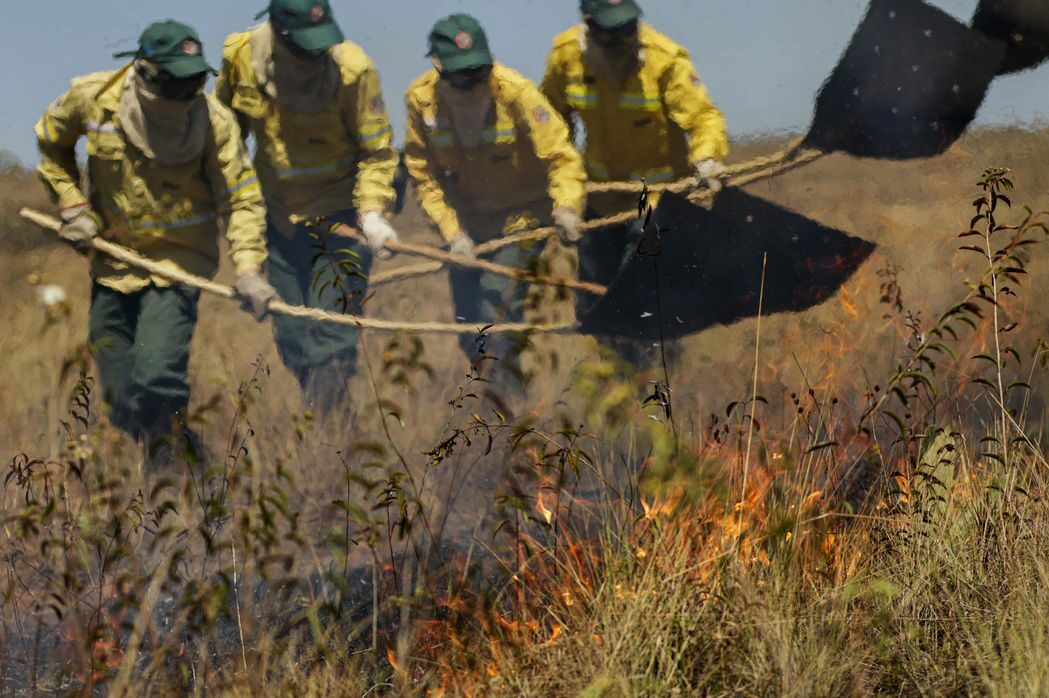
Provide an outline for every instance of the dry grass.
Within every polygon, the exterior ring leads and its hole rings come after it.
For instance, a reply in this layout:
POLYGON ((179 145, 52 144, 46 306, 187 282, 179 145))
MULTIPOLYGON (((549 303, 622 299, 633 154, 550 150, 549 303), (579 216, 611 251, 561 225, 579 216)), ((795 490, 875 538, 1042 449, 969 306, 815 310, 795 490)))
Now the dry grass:
MULTIPOLYGON (((1049 617, 1040 598, 1049 572, 1042 439, 1044 368, 1032 358, 1049 325, 1040 297, 1047 257, 1034 252, 1017 298, 1003 300, 1001 310, 1022 323, 1010 337, 1025 362, 1007 373, 1034 386, 1011 423, 972 377, 989 376, 987 362, 969 358, 994 346, 987 314, 949 341, 960 357, 937 366, 935 394, 893 372, 987 263, 957 253, 956 234, 968 224, 975 174, 992 163, 1012 165, 1023 204, 1049 209, 1041 132, 976 132, 941 159, 912 163, 872 163, 836 156, 755 189, 755 193, 880 244, 877 253, 833 300, 808 312, 763 318, 758 392, 768 401, 754 401, 750 381, 757 327, 753 318, 682 340, 671 350, 677 441, 659 408, 641 406, 655 371, 628 371, 586 339, 544 338, 529 357, 543 371, 520 419, 503 425, 476 391, 452 339, 366 337, 367 362, 354 382, 352 411, 319 424, 302 412, 294 382, 280 367, 267 329, 219 301, 205 299, 193 356, 194 410, 215 457, 203 463, 187 457, 173 473, 147 472, 142 449, 108 430, 93 394, 71 420, 69 396, 92 385, 76 377, 85 329, 87 282, 77 256, 52 245, 11 242, 34 233, 12 222, 12 211, 41 199, 26 173, 4 174, 4 300, 5 333, 0 339, 0 448, 16 467, 2 490, 0 694, 24 690, 175 694, 587 696, 748 695, 1037 695, 1048 691, 1049 617), (864 409, 896 383, 912 398, 911 406, 890 405, 911 430, 903 440, 889 417, 864 417, 864 409), (33 301, 33 286, 47 280, 67 287, 69 306, 48 316, 33 301), (989 455, 988 434, 1009 446, 1004 464, 989 455), (407 560, 430 551, 415 580, 407 560)), ((384 287, 368 305, 375 315, 451 320, 443 275, 401 289, 384 287)), ((419 238, 430 235, 411 208, 399 223, 419 238)))

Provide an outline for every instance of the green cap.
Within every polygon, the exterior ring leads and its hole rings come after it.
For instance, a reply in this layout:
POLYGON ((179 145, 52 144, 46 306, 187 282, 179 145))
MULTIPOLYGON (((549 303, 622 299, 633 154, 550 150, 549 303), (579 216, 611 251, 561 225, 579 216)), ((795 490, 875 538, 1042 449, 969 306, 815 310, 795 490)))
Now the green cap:
POLYGON ((434 26, 429 36, 429 55, 439 61, 443 70, 454 72, 493 65, 493 59, 485 32, 475 18, 465 14, 454 14, 438 21, 434 26))
POLYGON ((288 30, 292 41, 304 51, 323 51, 343 42, 345 38, 334 18, 329 0, 271 0, 269 7, 255 18, 259 19, 268 14, 272 22, 288 30))
POLYGON ((183 78, 215 71, 206 61, 203 55, 203 45, 196 31, 188 25, 172 20, 167 20, 151 24, 140 36, 138 50, 114 54, 115 58, 132 57, 148 61, 176 78, 183 78))
POLYGON ((585 18, 592 20, 601 27, 607 29, 614 29, 622 26, 630 22, 638 20, 642 15, 642 11, 635 0, 581 0, 581 11, 585 18))

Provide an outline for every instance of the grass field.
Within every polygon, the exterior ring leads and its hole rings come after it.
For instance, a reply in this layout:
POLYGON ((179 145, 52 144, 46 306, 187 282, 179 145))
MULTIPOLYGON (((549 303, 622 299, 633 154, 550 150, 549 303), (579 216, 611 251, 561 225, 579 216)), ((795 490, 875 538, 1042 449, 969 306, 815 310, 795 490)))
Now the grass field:
MULTIPOLYGON (((204 298, 191 361, 195 420, 215 457, 161 473, 145 470, 143 450, 107 427, 84 355, 88 281, 84 261, 16 219, 20 206, 47 207, 31 174, 10 170, 0 181, 3 334, 0 338, 0 453, 10 464, 1 496, 0 695, 61 694, 615 696, 728 695, 1038 695, 1049 692, 1049 616, 1042 598, 1049 571, 1043 424, 1049 314, 1040 301, 1049 270, 1039 222, 967 238, 986 168, 1010 167, 1012 209, 997 201, 994 226, 1025 221, 1024 209, 1049 210, 1049 132, 1008 129, 976 131, 940 158, 904 163, 831 156, 747 191, 877 245, 876 251, 835 295, 817 307, 719 325, 665 346, 666 364, 628 366, 589 337, 538 336, 525 358, 535 377, 508 421, 487 400, 453 337, 365 334, 363 360, 347 412, 319 422, 302 409, 296 383, 280 364, 268 329, 220 298, 204 298), (70 301, 46 311, 35 299, 39 286, 63 285, 70 301)), ((378 288, 366 312, 386 318, 452 321, 445 274, 378 288)), ((437 244, 411 203, 398 222, 408 240, 437 244)), ((779 140, 737 144, 733 159, 774 151, 779 140)))

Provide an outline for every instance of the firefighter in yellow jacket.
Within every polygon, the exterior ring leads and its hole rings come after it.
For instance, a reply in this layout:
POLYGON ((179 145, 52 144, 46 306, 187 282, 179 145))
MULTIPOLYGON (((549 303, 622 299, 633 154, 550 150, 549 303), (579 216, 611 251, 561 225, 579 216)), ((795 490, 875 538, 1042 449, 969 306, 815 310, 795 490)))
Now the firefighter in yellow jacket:
MULTIPOLYGON (((729 152, 724 117, 712 103, 686 50, 640 20, 642 12, 635 0, 581 0, 584 23, 565 31, 554 40, 541 90, 569 124, 582 126, 585 133, 585 155, 587 174, 592 182, 633 181, 664 183, 693 176, 714 192, 720 189, 721 164, 729 152)), ((580 248, 580 270, 582 278, 606 284, 613 279, 636 231, 629 226, 619 231, 607 231, 587 237, 580 248)), ((596 194, 591 196, 592 214, 607 215, 635 207, 637 198, 596 194)))
MULTIPOLYGON (((585 175, 580 156, 570 143, 567 126, 533 84, 512 69, 494 61, 483 29, 472 16, 457 14, 438 21, 429 36, 429 54, 435 67, 416 80, 407 92, 408 125, 404 156, 421 206, 450 246, 451 253, 471 257, 475 244, 553 222, 567 242, 577 242, 585 203, 585 175)), ((457 316, 464 321, 482 323, 518 320, 522 315, 526 288, 504 277, 457 268, 452 270, 452 290, 457 316)), ((491 259, 504 265, 522 267, 535 262, 539 251, 514 244, 497 251, 491 259)), ((471 337, 463 338, 464 351, 471 352, 471 337)))
MULTIPOLYGON (((384 245, 398 236, 386 217, 395 200, 393 181, 398 162, 378 74, 371 60, 359 46, 345 39, 326 0, 272 0, 266 12, 269 20, 246 32, 227 38, 216 96, 235 111, 246 135, 253 135, 257 146, 255 159, 268 209, 269 278, 285 301, 297 305, 360 313, 373 254, 382 254, 384 245), (331 241, 331 249, 352 249, 352 273, 340 273, 342 284, 330 284, 333 270, 330 258, 318 255, 316 229, 307 226, 318 219, 358 226, 367 239, 367 246, 347 240, 331 241)), ((348 379, 355 369, 359 334, 356 327, 312 322, 298 318, 274 317, 275 334, 282 359, 303 385, 305 404, 325 413, 345 400, 348 379)))
MULTIPOLYGON (((263 197, 232 113, 202 91, 210 71, 197 32, 183 24, 168 20, 146 28, 134 53, 132 63, 117 71, 96 73, 72 80, 71 89, 50 105, 35 128, 41 157, 38 173, 62 213, 61 237, 85 252, 96 235, 128 247, 169 268, 209 277, 217 271, 219 220, 224 220, 241 299, 261 318, 275 293, 260 273, 265 259, 263 197), (82 193, 75 145, 85 138, 90 195, 82 193)), ((170 284, 167 280, 100 256, 91 258, 92 289, 89 328, 90 343, 100 371, 101 384, 114 424, 145 439, 164 435, 189 402, 187 371, 190 343, 196 321, 199 292, 170 284)))

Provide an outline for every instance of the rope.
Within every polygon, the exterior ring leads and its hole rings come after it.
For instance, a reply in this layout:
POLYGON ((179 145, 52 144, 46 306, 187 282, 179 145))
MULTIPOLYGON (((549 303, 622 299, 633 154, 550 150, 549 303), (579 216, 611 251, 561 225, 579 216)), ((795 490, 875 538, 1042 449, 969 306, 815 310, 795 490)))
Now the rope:
MULTIPOLYGON (((781 174, 814 161, 826 154, 822 150, 798 148, 803 139, 799 138, 782 150, 771 155, 758 158, 727 168, 726 186, 741 187, 781 174)), ((445 264, 434 262, 403 267, 372 275, 369 282, 372 287, 427 275, 441 271, 445 264)), ((475 252, 479 255, 488 254, 513 244, 543 240, 557 233, 556 227, 546 227, 498 238, 475 247, 475 252)), ((637 216, 637 211, 628 211, 586 222, 580 228, 583 233, 612 227, 635 220, 637 216)), ((588 192, 604 192, 643 193, 645 183, 621 182, 588 185, 588 192)), ((678 182, 662 185, 652 185, 647 189, 651 192, 683 193, 693 190, 696 184, 693 177, 678 182)), ((716 194, 708 190, 699 190, 688 197, 693 203, 702 204, 711 202, 716 194)))
MULTIPOLYGON (((639 194, 647 190, 653 193, 667 192, 681 194, 696 188, 697 181, 695 177, 689 177, 672 183, 647 185, 643 182, 613 182, 589 183, 586 190, 590 193, 630 193, 639 194)), ((786 147, 770 155, 752 159, 745 162, 726 167, 722 174, 723 179, 731 179, 758 170, 781 164, 796 157, 804 137, 800 137, 792 140, 786 147)))
MULTIPOLYGON (((550 226, 536 229, 522 233, 505 236, 475 246, 475 253, 479 255, 489 254, 510 245, 543 240, 558 233, 557 227, 550 226)), ((426 275, 440 271, 445 267, 443 262, 431 262, 391 270, 372 275, 369 280, 370 287, 426 275)), ((590 232, 623 224, 637 218, 637 212, 631 211, 583 223, 580 227, 581 232, 590 232)), ((608 290, 598 285, 575 281, 575 285, 564 285, 570 288, 580 285, 596 287, 592 292, 589 288, 581 289, 602 296, 608 290)), ((456 260, 465 259, 447 255, 456 260)), ((499 269, 501 265, 493 265, 499 269)), ((511 269, 509 266, 502 269, 511 269)))
MULTIPOLYGON (((601 285, 562 277, 540 275, 531 271, 503 265, 486 260, 454 255, 432 246, 390 241, 384 247, 393 252, 432 259, 442 263, 438 268, 445 263, 451 263, 461 267, 472 268, 535 284, 553 286, 573 289, 599 296, 607 294, 607 288, 601 285)), ((330 229, 332 233, 350 237, 363 242, 365 237, 356 229, 344 224, 337 224, 330 229)), ((548 228, 545 236, 556 229, 548 228)))
MULTIPOLYGON (((483 328, 486 334, 515 333, 567 333, 577 328, 575 323, 548 324, 520 323, 495 324, 485 328, 480 324, 425 322, 411 323, 370 318, 290 305, 280 300, 274 300, 268 305, 271 313, 380 331, 399 331, 436 334, 479 334, 483 328)), ((227 299, 236 299, 236 291, 232 288, 192 274, 180 269, 166 266, 149 259, 132 250, 97 237, 90 242, 93 249, 112 258, 143 270, 169 281, 227 299)), ((20 212, 21 216, 42 228, 57 232, 61 227, 61 223, 52 217, 24 207, 20 212)))

